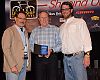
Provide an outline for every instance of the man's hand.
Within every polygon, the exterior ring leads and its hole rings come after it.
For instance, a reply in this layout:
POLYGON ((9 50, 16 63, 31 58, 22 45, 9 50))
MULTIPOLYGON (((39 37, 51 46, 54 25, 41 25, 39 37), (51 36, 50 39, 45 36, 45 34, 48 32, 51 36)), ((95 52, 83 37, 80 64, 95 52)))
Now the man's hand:
POLYGON ((50 54, 51 56, 52 50, 53 49, 48 49, 48 55, 45 55, 46 58, 49 58, 50 54))
POLYGON ((12 73, 18 74, 18 70, 16 66, 15 66, 11 68, 12 73))
POLYGON ((88 67, 89 67, 90 63, 90 56, 89 55, 85 55, 84 58, 83 63, 85 68, 88 67))

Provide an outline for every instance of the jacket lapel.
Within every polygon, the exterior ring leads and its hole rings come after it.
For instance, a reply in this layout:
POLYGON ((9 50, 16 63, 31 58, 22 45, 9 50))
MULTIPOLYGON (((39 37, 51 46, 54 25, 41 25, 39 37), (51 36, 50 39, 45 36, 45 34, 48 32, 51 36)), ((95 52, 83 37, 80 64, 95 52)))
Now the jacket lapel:
POLYGON ((16 34, 16 38, 22 45, 24 47, 20 34, 16 28, 17 27, 13 26, 14 28, 13 29, 16 34))

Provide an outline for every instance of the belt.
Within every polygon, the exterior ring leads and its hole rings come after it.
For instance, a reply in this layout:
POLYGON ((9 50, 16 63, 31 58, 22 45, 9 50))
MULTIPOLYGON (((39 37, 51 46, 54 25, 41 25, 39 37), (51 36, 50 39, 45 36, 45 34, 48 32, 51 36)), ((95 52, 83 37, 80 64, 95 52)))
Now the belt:
POLYGON ((64 54, 64 56, 71 57, 77 55, 83 51, 80 51, 75 53, 69 54, 64 54))
POLYGON ((70 57, 74 56, 74 54, 64 54, 64 56, 70 57))

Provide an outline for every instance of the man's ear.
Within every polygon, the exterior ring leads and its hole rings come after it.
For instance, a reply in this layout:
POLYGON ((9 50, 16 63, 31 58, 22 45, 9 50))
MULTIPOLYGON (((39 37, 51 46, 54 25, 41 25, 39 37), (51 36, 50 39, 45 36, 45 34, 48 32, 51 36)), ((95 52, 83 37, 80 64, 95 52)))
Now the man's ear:
POLYGON ((71 9, 71 13, 73 13, 73 9, 71 9))
POLYGON ((14 18, 15 20, 16 22, 16 17, 14 18))
POLYGON ((40 18, 38 18, 38 21, 40 21, 40 18))

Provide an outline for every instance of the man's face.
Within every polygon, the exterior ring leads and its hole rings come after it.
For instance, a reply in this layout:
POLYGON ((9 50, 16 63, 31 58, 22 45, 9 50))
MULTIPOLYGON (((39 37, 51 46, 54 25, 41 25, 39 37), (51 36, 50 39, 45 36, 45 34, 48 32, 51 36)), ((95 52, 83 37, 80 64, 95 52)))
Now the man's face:
POLYGON ((19 25, 17 26, 21 27, 25 26, 26 21, 26 17, 25 14, 21 13, 20 14, 19 12, 18 17, 15 17, 16 25, 19 25))
POLYGON ((39 18, 40 24, 41 26, 46 27, 48 25, 49 17, 48 19, 48 14, 46 12, 42 12, 39 14, 39 18))
POLYGON ((38 19, 28 19, 26 22, 26 26, 24 27, 28 30, 27 31, 31 32, 33 29, 34 28, 38 26, 39 26, 38 19))
POLYGON ((62 7, 61 12, 64 18, 66 19, 72 16, 73 9, 70 9, 69 5, 62 5, 62 7))

